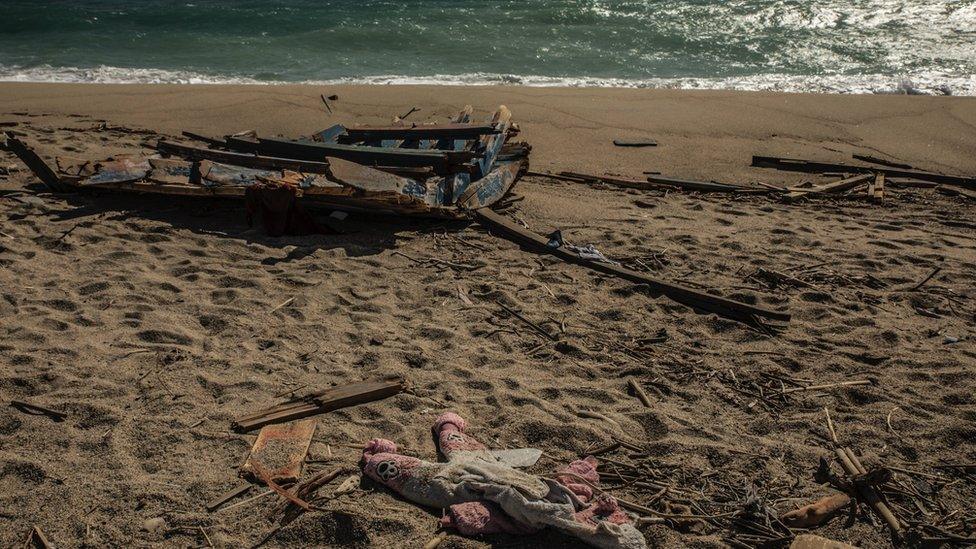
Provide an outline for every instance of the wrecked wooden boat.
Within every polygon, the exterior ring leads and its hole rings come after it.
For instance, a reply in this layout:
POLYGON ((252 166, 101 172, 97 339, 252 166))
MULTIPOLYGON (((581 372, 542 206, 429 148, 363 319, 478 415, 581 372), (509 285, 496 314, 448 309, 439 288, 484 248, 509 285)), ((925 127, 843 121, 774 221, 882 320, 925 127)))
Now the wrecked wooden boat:
MULTIPOLYGON (((519 133, 508 109, 502 105, 485 124, 471 123, 473 109, 468 105, 446 124, 405 124, 402 120, 388 126, 348 126, 336 125, 305 138, 260 137, 252 132, 216 138, 184 132, 184 136, 203 145, 162 138, 152 156, 122 155, 99 161, 58 158, 56 169, 48 168, 42 180, 57 191, 89 188, 171 195, 244 198, 249 187, 270 186, 292 189, 302 202, 342 209, 406 215, 455 218, 465 216, 468 211, 490 206, 505 197, 528 168, 529 144, 510 141, 519 133)), ((8 136, 8 145, 30 166, 37 165, 39 157, 14 136, 8 136)))

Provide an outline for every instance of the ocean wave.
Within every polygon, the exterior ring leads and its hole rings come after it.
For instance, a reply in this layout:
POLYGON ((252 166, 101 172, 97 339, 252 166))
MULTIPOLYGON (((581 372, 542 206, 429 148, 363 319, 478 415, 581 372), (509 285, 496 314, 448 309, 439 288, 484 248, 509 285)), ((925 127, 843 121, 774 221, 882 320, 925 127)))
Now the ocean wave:
POLYGON ((225 84, 278 85, 297 84, 320 85, 360 84, 371 85, 431 85, 476 86, 512 85, 535 87, 593 87, 669 89, 770 91, 797 93, 872 94, 955 95, 976 96, 976 74, 965 77, 937 73, 906 76, 872 75, 802 75, 764 74, 715 78, 689 77, 667 77, 642 79, 608 78, 585 76, 555 76, 478 73, 421 76, 381 75, 298 81, 264 80, 248 76, 208 74, 190 71, 140 68, 127 68, 103 66, 90 68, 40 66, 28 68, 0 66, 0 82, 19 82, 158 84, 225 84))

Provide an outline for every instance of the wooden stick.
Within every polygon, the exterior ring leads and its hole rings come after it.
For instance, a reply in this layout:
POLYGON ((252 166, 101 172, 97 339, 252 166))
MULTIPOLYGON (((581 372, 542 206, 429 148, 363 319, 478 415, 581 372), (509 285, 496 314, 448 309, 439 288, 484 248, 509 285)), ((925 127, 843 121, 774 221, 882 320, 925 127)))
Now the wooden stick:
POLYGON ((444 531, 438 534, 424 545, 424 549, 435 549, 440 546, 441 543, 447 539, 448 533, 444 531))
POLYGON ((797 392, 812 391, 845 386, 852 386, 871 385, 871 380, 853 380, 851 381, 847 381, 825 384, 796 387, 784 389, 778 393, 774 393, 774 395, 783 395, 797 392))
POLYGON ((246 493, 254 486, 248 483, 237 487, 228 491, 207 503, 206 507, 208 511, 212 512, 228 501, 246 493))
POLYGON ((67 413, 62 412, 34 404, 19 400, 12 400, 10 405, 28 413, 31 411, 35 411, 48 416, 57 421, 62 421, 68 417, 67 413))
POLYGON ((940 272, 941 272, 942 268, 943 267, 939 266, 934 269, 931 273, 920 282, 910 289, 909 291, 916 291, 919 289, 930 280, 940 272))
POLYGON ((653 407, 653 403, 647 394, 644 390, 634 378, 631 377, 627 379, 628 386, 629 385, 635 394, 635 395, 646 407, 651 408, 653 407))
POLYGON ((54 549, 54 547, 48 540, 39 526, 34 526, 28 538, 28 546, 32 546, 38 549, 54 549))
POLYGON ((497 304, 514 317, 520 320, 530 327, 536 332, 552 341, 558 341, 559 338, 551 334, 519 313, 499 301, 496 301, 497 304))

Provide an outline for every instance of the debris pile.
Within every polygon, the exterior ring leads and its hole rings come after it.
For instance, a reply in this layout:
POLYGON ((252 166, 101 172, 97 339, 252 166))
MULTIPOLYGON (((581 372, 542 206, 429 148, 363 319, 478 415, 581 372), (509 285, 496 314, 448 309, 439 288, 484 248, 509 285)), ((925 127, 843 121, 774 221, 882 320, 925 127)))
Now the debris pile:
POLYGON ((46 185, 56 191, 92 188, 170 195, 234 197, 243 198, 251 187, 262 186, 288 190, 296 197, 325 206, 372 212, 454 218, 463 217, 467 211, 493 205, 505 196, 528 167, 529 144, 511 141, 520 132, 507 107, 501 106, 486 124, 471 123, 473 109, 468 105, 447 124, 407 124, 401 120, 391 126, 333 126, 304 139, 289 139, 257 136, 255 131, 215 138, 184 131, 183 136, 207 145, 203 148, 163 138, 157 142, 155 155, 120 155, 104 160, 57 159, 56 168, 50 166, 13 132, 7 132, 6 147, 20 157, 46 185))

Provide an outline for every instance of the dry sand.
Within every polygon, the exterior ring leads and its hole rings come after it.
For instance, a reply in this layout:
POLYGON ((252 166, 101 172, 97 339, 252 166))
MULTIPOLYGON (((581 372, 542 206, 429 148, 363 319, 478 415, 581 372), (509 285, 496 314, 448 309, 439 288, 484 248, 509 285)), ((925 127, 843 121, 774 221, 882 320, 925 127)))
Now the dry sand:
MULTIPOLYGON (((713 495, 724 481, 743 494, 748 485, 780 513, 830 491, 812 478, 820 457, 829 456, 822 408, 830 408, 841 438, 870 465, 885 464, 935 474, 938 461, 976 462, 976 300, 976 203, 925 189, 891 189, 883 206, 845 197, 787 205, 763 196, 736 197, 629 191, 526 177, 516 188, 526 198, 508 213, 542 233, 559 228, 570 242, 593 244, 609 256, 669 278, 793 312, 791 328, 776 337, 645 294, 636 286, 524 251, 471 225, 349 216, 339 236, 269 238, 246 226, 240 203, 101 194, 57 195, 45 192, 11 154, 2 152, 0 167, 19 167, 0 179, 0 492, 0 546, 16 546, 38 524, 59 547, 250 546, 271 528, 272 497, 227 511, 207 512, 202 504, 233 486, 252 437, 229 434, 229 421, 291 388, 317 387, 392 374, 408 377, 417 392, 320 416, 307 471, 356 466, 359 452, 346 446, 380 436, 400 442, 413 455, 434 458, 429 425, 446 408, 468 417, 474 435, 495 448, 539 447, 547 454, 532 470, 542 474, 617 434, 646 445, 655 467, 681 489, 713 495), (773 406, 747 393, 780 388, 763 374, 823 383, 869 378, 873 385, 797 394, 773 406), (563 339, 554 346, 501 312, 496 300, 518 308, 563 339), (760 267, 793 274, 811 285, 770 287, 747 277, 760 267), (29 400, 70 414, 59 423, 5 406, 12 399, 29 400), (655 403, 648 409, 626 391, 626 375, 641 381, 655 403), (394 252, 479 267, 456 270, 432 262, 417 264, 394 252), (578 418, 577 410, 598 410, 614 421, 578 418), (906 291, 938 267, 942 270, 918 291, 906 291), (641 343, 664 328, 670 337, 665 343, 641 343), (159 530, 144 531, 145 521, 162 518, 159 530)), ((415 120, 442 120, 467 102, 484 114, 499 103, 509 105, 533 149, 532 168, 638 175, 648 169, 677 177, 784 184, 822 178, 749 168, 750 154, 765 154, 847 161, 853 151, 881 156, 948 173, 976 174, 976 103, 975 99, 620 90, 406 87, 211 87, 0 84, 0 119, 42 143, 45 154, 99 157, 138 146, 152 136, 114 131, 78 132, 103 122, 176 134, 183 129, 215 134, 254 128, 260 133, 306 134, 336 122, 379 123, 416 105, 415 120), (658 148, 615 149, 611 139, 656 138, 658 148), (318 94, 339 94, 329 116, 318 94)), ((416 507, 365 481, 360 489, 325 503, 328 511, 306 514, 278 533, 268 547, 420 547, 434 535, 440 513, 416 507)), ((722 546, 722 529, 655 525, 644 529, 651 546, 722 546)), ((836 519, 819 533, 866 547, 890 545, 885 529, 860 518, 851 525, 836 519)), ((552 533, 523 540, 501 536, 474 540, 451 535, 440 547, 567 546, 573 542, 552 533)), ((938 497, 971 517, 976 493, 969 477, 938 497)), ((654 491, 631 487, 613 492, 634 502, 647 501, 654 491)))

